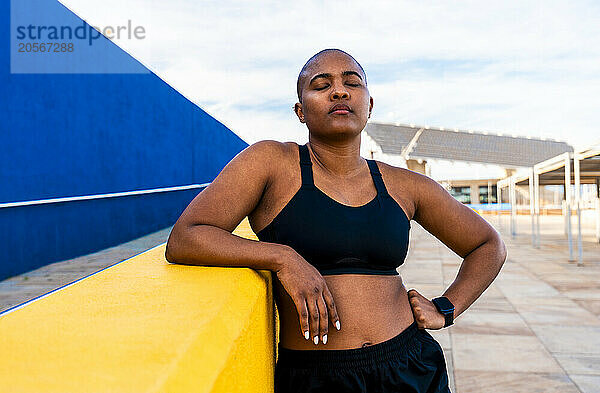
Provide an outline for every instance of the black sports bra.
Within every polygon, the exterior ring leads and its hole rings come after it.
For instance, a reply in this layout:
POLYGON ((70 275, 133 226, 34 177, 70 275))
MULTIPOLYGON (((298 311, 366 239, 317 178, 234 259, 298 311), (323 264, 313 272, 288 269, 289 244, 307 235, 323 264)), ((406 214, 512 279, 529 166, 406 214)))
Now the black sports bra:
POLYGON ((355 207, 342 204, 329 197, 314 185, 311 159, 306 145, 299 145, 299 150, 302 185, 289 202, 267 226, 256 234, 259 240, 288 245, 301 255, 323 275, 344 274, 398 275, 397 269, 404 261, 408 250, 410 221, 402 209, 386 190, 381 174, 375 161, 366 159, 377 191, 377 196, 365 205, 355 207))

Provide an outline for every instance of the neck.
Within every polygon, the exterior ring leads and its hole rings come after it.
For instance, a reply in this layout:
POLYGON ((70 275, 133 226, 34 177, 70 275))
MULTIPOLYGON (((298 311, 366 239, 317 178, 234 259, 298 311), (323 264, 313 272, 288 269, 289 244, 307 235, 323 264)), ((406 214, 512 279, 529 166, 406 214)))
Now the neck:
POLYGON ((360 155, 360 136, 355 139, 334 144, 330 143, 326 143, 309 137, 308 147, 310 152, 313 157, 316 164, 332 176, 342 178, 350 178, 358 174, 364 167, 364 160, 360 155))

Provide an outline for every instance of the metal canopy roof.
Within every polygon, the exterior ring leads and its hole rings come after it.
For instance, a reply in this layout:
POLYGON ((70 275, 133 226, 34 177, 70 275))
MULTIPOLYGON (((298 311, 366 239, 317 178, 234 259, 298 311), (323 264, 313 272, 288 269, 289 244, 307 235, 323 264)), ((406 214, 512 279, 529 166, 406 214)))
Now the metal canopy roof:
MULTIPOLYGON (((596 184, 596 179, 600 177, 600 142, 598 144, 587 149, 572 153, 565 153, 539 163, 533 166, 535 173, 539 174, 539 185, 561 185, 565 184, 565 167, 568 154, 570 171, 571 184, 575 183, 575 179, 574 162, 575 158, 579 158, 580 174, 580 184, 596 184)), ((522 174, 520 175, 515 175, 515 185, 529 185, 530 174, 522 174)), ((505 187, 510 178, 506 178, 499 182, 500 186, 505 187)))
MULTIPOLYGON (((529 185, 529 213, 531 217, 532 234, 532 243, 535 247, 540 248, 540 225, 539 221, 540 209, 539 190, 541 185, 565 185, 564 208, 565 224, 569 250, 569 261, 574 261, 574 251, 571 225, 571 206, 573 205, 577 212, 577 243, 578 253, 577 266, 583 266, 583 252, 581 226, 581 184, 596 184, 600 178, 600 140, 589 147, 572 153, 568 152, 563 153, 530 167, 528 173, 516 173, 511 176, 497 182, 498 195, 502 193, 502 188, 508 187, 509 197, 511 209, 510 220, 511 233, 514 238, 516 234, 516 225, 515 218, 517 211, 515 190, 517 185, 529 185), (574 184, 573 191, 571 185, 574 184)), ((600 216, 597 216, 596 227, 596 241, 600 243, 600 216)), ((595 201, 596 214, 600 213, 600 198, 595 201)), ((502 198, 498 199, 499 208, 502 198)))
POLYGON ((553 140, 492 134, 480 132, 453 130, 421 126, 397 124, 399 125, 372 122, 367 124, 365 131, 380 147, 383 153, 401 155, 406 159, 436 159, 493 164, 509 168, 527 167, 565 152, 572 152, 574 148, 565 142, 553 140))

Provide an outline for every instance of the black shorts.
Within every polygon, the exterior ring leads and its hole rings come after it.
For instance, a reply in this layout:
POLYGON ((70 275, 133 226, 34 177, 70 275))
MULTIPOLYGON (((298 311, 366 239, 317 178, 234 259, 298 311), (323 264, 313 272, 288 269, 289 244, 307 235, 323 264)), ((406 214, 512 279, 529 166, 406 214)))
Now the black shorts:
POLYGON ((448 384, 448 375, 443 351, 439 343, 424 329, 419 329, 416 321, 394 338, 367 347, 342 350, 292 350, 278 346, 278 358, 275 370, 275 393, 323 393, 327 392, 342 393, 385 393, 390 392, 413 393, 451 393, 448 384))

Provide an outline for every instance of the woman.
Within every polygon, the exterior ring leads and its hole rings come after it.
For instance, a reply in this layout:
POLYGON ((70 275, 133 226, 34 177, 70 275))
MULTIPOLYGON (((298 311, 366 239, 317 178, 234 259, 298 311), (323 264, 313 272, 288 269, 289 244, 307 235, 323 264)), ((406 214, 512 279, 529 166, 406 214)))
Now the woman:
POLYGON ((275 372, 275 392, 449 392, 446 366, 441 346, 425 329, 440 329, 448 325, 474 302, 496 277, 506 257, 506 249, 499 235, 485 220, 449 195, 439 184, 424 175, 359 156, 361 136, 373 107, 364 70, 352 56, 338 49, 326 49, 309 58, 298 77, 296 115, 309 129, 309 143, 301 145, 291 142, 260 141, 248 147, 231 160, 212 183, 191 202, 174 226, 168 241, 166 255, 169 262, 219 266, 242 266, 273 271, 275 299, 280 316, 279 356, 275 372), (410 220, 416 221, 464 259, 455 281, 434 303, 413 289, 407 291, 396 269, 403 263, 408 247, 410 220), (230 234, 246 215, 260 242, 246 239, 230 234))

